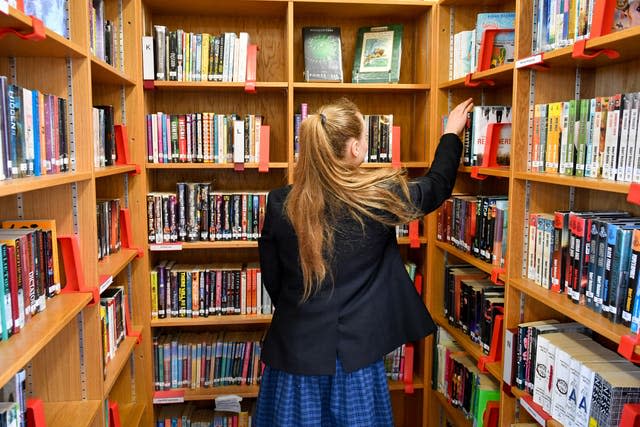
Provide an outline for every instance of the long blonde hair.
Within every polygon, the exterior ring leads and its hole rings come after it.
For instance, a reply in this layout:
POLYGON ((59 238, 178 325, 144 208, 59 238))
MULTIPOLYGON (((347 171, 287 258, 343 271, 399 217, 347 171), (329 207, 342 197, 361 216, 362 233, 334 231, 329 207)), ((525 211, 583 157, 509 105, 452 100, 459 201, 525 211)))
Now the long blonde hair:
POLYGON ((351 138, 360 139, 364 131, 359 110, 355 104, 343 98, 320 108, 316 114, 309 115, 301 124, 299 131, 300 147, 299 159, 294 172, 294 184, 285 203, 285 211, 297 235, 299 247, 299 255, 303 278, 304 291, 302 301, 306 300, 318 290, 326 276, 331 273, 326 257, 334 251, 334 230, 329 220, 340 210, 346 208, 353 218, 363 224, 362 217, 368 217, 388 225, 404 224, 422 214, 409 203, 409 198, 406 171, 387 168, 367 169, 356 167, 345 159, 347 143, 351 138))

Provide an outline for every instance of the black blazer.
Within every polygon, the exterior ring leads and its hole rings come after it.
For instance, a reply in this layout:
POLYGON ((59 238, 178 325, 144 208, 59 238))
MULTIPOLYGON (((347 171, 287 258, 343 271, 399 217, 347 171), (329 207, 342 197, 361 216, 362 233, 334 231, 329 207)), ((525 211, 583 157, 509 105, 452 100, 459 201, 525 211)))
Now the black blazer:
MULTIPOLYGON (((297 237, 282 208, 291 187, 284 187, 269 192, 264 224, 259 244, 262 278, 276 308, 263 345, 262 358, 268 366, 294 374, 317 375, 334 374, 337 356, 348 373, 382 359, 385 355, 404 343, 420 339, 434 332, 435 324, 409 278, 399 251, 394 228, 366 218, 364 230, 349 214, 340 218, 335 237, 334 250, 330 264, 334 280, 325 280, 321 290, 304 303, 300 303, 303 288, 301 269, 299 263, 297 237)), ((434 210, 452 194, 462 149, 461 141, 455 134, 447 134, 442 137, 429 172, 424 176, 412 181, 409 188, 412 202, 426 214, 434 210)))

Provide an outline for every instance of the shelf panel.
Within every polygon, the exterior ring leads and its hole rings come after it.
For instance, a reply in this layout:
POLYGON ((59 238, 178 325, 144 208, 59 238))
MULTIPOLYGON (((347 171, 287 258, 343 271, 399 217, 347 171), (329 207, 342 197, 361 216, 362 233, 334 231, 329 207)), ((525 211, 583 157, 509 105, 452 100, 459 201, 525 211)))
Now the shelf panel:
MULTIPOLYGON (((245 86, 245 82, 227 82, 205 81, 154 81, 154 86, 156 90, 175 91, 193 90, 232 91, 244 92, 245 86)), ((255 87, 259 90, 284 90, 288 89, 288 82, 256 82, 255 87)))
POLYGON ((52 299, 48 299, 46 309, 31 318, 20 332, 6 341, 0 342, 0 365, 2 369, 0 373, 0 388, 21 369, 44 347, 85 307, 92 297, 90 293, 71 293, 58 295, 52 299))
POLYGON ((114 359, 110 360, 105 369, 106 373, 104 383, 104 397, 106 398, 109 394, 111 390, 122 370, 129 360, 130 355, 131 355, 136 344, 137 337, 125 337, 117 349, 116 354, 114 359))
MULTIPOLYGON (((12 35, 5 36, 0 45, 0 56, 33 57, 54 57, 63 58, 68 57, 81 58, 87 56, 87 49, 82 47, 76 43, 61 36, 50 29, 45 29, 46 39, 37 42, 24 40, 12 35)), ((18 30, 24 33, 29 33, 33 31, 31 18, 13 7, 9 7, 9 14, 0 13, 0 27, 10 27, 18 30)))
POLYGON ((104 275, 116 277, 137 255, 137 250, 122 248, 118 252, 107 256, 98 262, 98 273, 100 276, 104 275))
POLYGON ((287 9, 287 1, 283 0, 259 1, 235 2, 217 2, 215 8, 211 8, 211 0, 193 0, 178 3, 174 0, 145 0, 145 5, 149 7, 153 13, 192 15, 218 15, 220 16, 232 14, 239 16, 272 16, 283 17, 287 9))
MULTIPOLYGON (((513 62, 508 64, 504 64, 498 67, 480 72, 474 72, 472 76, 472 81, 476 80, 489 79, 494 81, 496 86, 502 86, 511 85, 513 81, 513 74, 514 66, 513 62)), ((439 85, 439 89, 459 89, 466 88, 465 83, 466 77, 456 79, 444 82, 439 85)), ((486 84, 480 87, 486 88, 486 84)))
MULTIPOLYGON (((146 163, 146 169, 154 169, 161 170, 165 169, 169 170, 176 169, 234 169, 234 163, 146 163)), ((285 169, 289 166, 287 162, 269 162, 269 169, 285 169)), ((258 169, 258 163, 244 163, 244 169, 258 169)))
POLYGON ((122 426, 133 427, 139 426, 141 419, 145 409, 145 404, 139 403, 128 403, 130 404, 118 405, 121 423, 122 426))
MULTIPOLYGON (((419 13, 424 13, 426 9, 436 5, 438 1, 402 0, 383 0, 379 1, 369 0, 348 0, 339 2, 340 16, 344 18, 387 18, 392 17, 415 18, 419 13)), ((294 14, 299 15, 309 15, 327 17, 334 17, 337 9, 332 7, 327 7, 327 3, 316 0, 299 0, 294 2, 294 14)))
POLYGON ((128 173, 133 172, 137 169, 135 165, 116 165, 114 166, 110 166, 98 168, 94 168, 94 177, 99 178, 128 173))
MULTIPOLYGON (((430 164, 431 163, 418 161, 414 161, 412 162, 401 162, 400 166, 405 169, 418 168, 425 168, 423 169, 429 168, 430 164)), ((389 162, 373 162, 371 163, 362 163, 359 167, 366 168, 392 168, 393 164, 389 162)))
MULTIPOLYGON (((409 237, 397 237, 397 241, 399 245, 408 245, 410 244, 410 240, 409 237)), ((419 239, 420 244, 423 245, 427 244, 428 242, 426 237, 422 236, 420 236, 419 239)))
POLYGON ((587 50, 592 49, 613 49, 619 52, 620 57, 612 60, 602 54, 592 60, 578 60, 572 58, 572 47, 570 46, 543 53, 544 62, 552 67, 574 67, 579 66, 583 68, 594 68, 627 61, 640 57, 640 27, 635 26, 631 28, 609 34, 589 40, 586 44, 587 50))
POLYGON ((258 248, 258 241, 246 241, 212 241, 190 242, 180 242, 164 244, 149 244, 149 250, 153 252, 160 251, 176 251, 183 250, 206 249, 233 249, 258 248))
POLYGON ((436 390, 433 390, 432 393, 436 398, 441 407, 443 408, 447 416, 451 420, 456 427, 471 427, 473 424, 472 420, 466 419, 463 413, 460 409, 455 408, 449 403, 444 395, 440 392, 436 390))
MULTIPOLYGON (((494 176, 499 177, 509 178, 510 174, 510 167, 478 167, 478 173, 482 175, 494 176)), ((459 171, 466 173, 471 173, 473 167, 467 166, 463 166, 459 168, 459 171)))
POLYGON ((625 194, 629 193, 630 183, 607 180, 599 178, 589 178, 566 176, 548 173, 520 172, 514 172, 514 178, 519 179, 540 182, 551 184, 574 187, 617 193, 625 194))
POLYGON ((263 324, 265 325, 270 323, 273 315, 213 315, 208 317, 186 318, 174 318, 152 319, 150 324, 152 328, 169 327, 182 327, 205 326, 252 325, 256 324, 260 325, 263 324))
POLYGON ((95 418, 101 407, 101 400, 86 400, 84 401, 46 402, 43 402, 44 413, 47 427, 81 427, 90 426, 95 418))
MULTIPOLYGON (((510 279, 509 285, 516 289, 577 322, 582 324, 599 334, 616 343, 620 342, 622 336, 631 334, 630 329, 620 324, 614 323, 599 314, 584 306, 574 303, 568 298, 566 294, 560 294, 543 288, 537 285, 532 281, 522 278, 517 279, 510 279)), ((636 353, 640 354, 639 348, 636 348, 636 353)))
POLYGON ((340 83, 296 82, 293 89, 298 92, 315 92, 319 91, 326 92, 344 92, 348 93, 363 92, 419 92, 429 90, 429 84, 396 84, 390 83, 386 84, 366 83, 340 83))
POLYGON ((83 172, 75 173, 67 172, 57 174, 47 175, 36 177, 29 177, 5 180, 0 182, 0 197, 3 197, 15 194, 33 191, 60 185, 83 181, 90 180, 92 176, 91 172, 83 172))
MULTIPOLYGON (((490 264, 479 259, 468 253, 456 248, 450 244, 442 241, 436 240, 435 243, 437 247, 445 251, 454 255, 458 258, 480 269, 490 275, 493 269, 497 268, 497 266, 490 264)), ((501 274, 500 278, 504 276, 501 274)))
MULTIPOLYGON (((404 391, 405 387, 405 386, 404 382, 400 381, 396 381, 388 380, 388 386, 390 391, 404 391)), ((424 384, 421 378, 414 376, 414 381, 413 385, 414 389, 424 389, 424 384)))
POLYGON ((131 79, 123 72, 117 69, 103 60, 91 54, 91 71, 92 81, 95 83, 102 83, 106 84, 132 86, 135 85, 135 81, 131 79))

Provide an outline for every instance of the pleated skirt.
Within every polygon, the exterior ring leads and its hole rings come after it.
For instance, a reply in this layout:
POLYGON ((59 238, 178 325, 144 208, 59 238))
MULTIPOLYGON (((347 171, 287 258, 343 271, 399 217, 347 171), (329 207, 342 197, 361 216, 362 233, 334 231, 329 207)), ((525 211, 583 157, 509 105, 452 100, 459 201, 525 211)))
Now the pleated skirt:
POLYGON ((340 361, 336 360, 336 375, 295 375, 266 366, 262 378, 254 419, 256 427, 386 427, 393 426, 393 418, 387 381, 383 361, 378 362, 356 371, 349 373, 344 372, 340 361))

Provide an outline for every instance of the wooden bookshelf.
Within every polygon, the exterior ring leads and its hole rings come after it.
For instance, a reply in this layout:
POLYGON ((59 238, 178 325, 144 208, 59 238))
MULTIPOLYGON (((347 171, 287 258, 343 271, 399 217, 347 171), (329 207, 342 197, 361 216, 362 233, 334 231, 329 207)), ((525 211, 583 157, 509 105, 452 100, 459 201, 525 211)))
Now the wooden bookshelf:
POLYGON ((515 172, 514 178, 523 180, 553 184, 560 186, 590 189, 596 189, 600 191, 612 193, 629 194, 630 183, 618 182, 596 178, 572 177, 553 174, 526 172, 515 172))
POLYGON ((85 427, 92 426, 94 421, 100 412, 101 404, 101 400, 85 400, 87 401, 69 402, 47 402, 43 403, 45 419, 47 427, 85 427))
POLYGON ((133 249, 122 248, 116 253, 108 255, 98 262, 98 274, 101 276, 116 276, 126 268, 129 264, 137 255, 137 251, 133 249))
MULTIPOLYGON (((183 169, 189 170, 190 169, 234 169, 234 164, 226 163, 147 163, 145 167, 148 169, 160 170, 183 169)), ((285 162, 269 162, 268 165, 269 169, 285 169, 289 167, 289 164, 285 162)), ((246 163, 242 165, 246 169, 258 169, 259 165, 256 163, 246 163)))
MULTIPOLYGON (((472 73, 471 81, 475 82, 483 80, 490 80, 494 83, 491 85, 485 84, 485 86, 496 87, 510 86, 513 81, 513 75, 514 63, 506 64, 484 71, 472 73)), ((443 82, 439 86, 440 89, 460 89, 468 87, 465 85, 466 77, 443 82)))
POLYGON ((126 404, 119 407, 120 416, 121 424, 124 426, 133 426, 131 427, 139 426, 145 409, 145 405, 140 403, 141 404, 126 404))
MULTIPOLYGON (((197 90, 222 91, 236 91, 241 92, 245 90, 246 83, 240 82, 224 82, 202 81, 195 82, 169 81, 154 81, 154 88, 158 90, 171 91, 197 90)), ((285 90, 289 87, 287 82, 256 82, 255 86, 257 90, 285 90)))
POLYGON ((118 85, 132 86, 136 83, 124 73, 96 56, 92 54, 91 59, 91 67, 92 79, 94 82, 107 84, 118 85))
POLYGON ((77 182, 87 181, 91 179, 91 172, 77 172, 75 173, 63 173, 48 175, 37 177, 29 177, 0 181, 0 197, 3 197, 17 194, 69 184, 77 182))
POLYGON ((317 83, 297 82, 293 84, 296 92, 314 91, 321 90, 331 92, 347 93, 354 92, 403 92, 424 91, 429 89, 429 84, 397 84, 351 83, 317 83))
POLYGON ((185 318, 173 318, 155 319, 151 320, 151 327, 155 328, 172 327, 184 327, 207 326, 221 326, 230 325, 234 326, 241 325, 267 325, 271 322, 272 315, 224 315, 218 316, 212 315, 207 317, 185 318))
POLYGON ((464 415, 461 410, 456 408, 452 407, 443 394, 437 391, 433 391, 433 394, 439 403, 441 407, 445 409, 445 413, 448 419, 453 422, 455 426, 460 427, 471 427, 473 424, 472 420, 467 419, 464 415))
POLYGON ((101 178, 128 173, 135 172, 137 166, 133 165, 118 165, 114 166, 108 166, 94 169, 94 176, 96 179, 101 178))
POLYGON ((120 344, 117 349, 115 357, 106 364, 105 371, 104 391, 105 397, 109 395, 110 391, 118 377, 129 360, 130 357, 136 344, 136 338, 127 336, 120 344))

